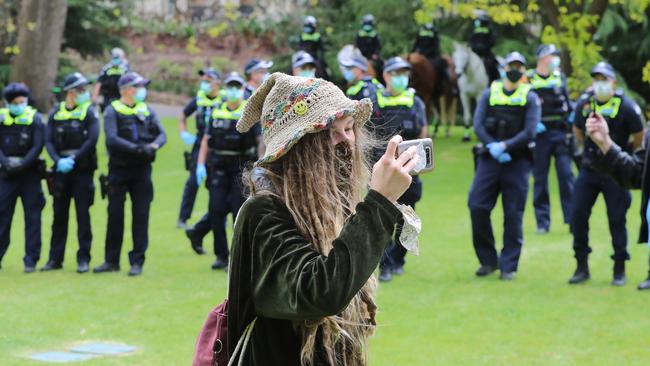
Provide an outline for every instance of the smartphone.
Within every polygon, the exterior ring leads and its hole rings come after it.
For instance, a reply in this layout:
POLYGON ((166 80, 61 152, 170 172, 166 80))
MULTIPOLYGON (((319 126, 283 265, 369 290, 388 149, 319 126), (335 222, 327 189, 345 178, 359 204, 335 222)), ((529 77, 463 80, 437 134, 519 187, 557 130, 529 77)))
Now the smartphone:
POLYGON ((433 144, 432 139, 428 138, 420 139, 410 140, 404 141, 398 145, 397 152, 398 157, 400 155, 411 146, 417 146, 422 143, 423 149, 418 149, 418 154, 420 154, 420 161, 425 163, 424 167, 418 170, 413 170, 409 173, 412 175, 417 175, 433 171, 434 167, 433 144))

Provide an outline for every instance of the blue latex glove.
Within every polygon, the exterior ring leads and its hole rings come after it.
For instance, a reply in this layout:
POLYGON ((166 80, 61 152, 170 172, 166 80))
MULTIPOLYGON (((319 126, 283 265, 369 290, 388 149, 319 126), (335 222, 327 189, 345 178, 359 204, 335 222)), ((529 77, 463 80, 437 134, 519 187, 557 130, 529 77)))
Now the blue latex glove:
POLYGON ((502 154, 497 159, 499 163, 504 164, 512 161, 512 158, 510 154, 506 152, 502 154))
POLYGON ((575 111, 572 111, 569 115, 567 119, 567 121, 571 126, 574 123, 575 119, 575 111))
POLYGON ((205 164, 198 164, 196 170, 195 174, 196 176, 197 185, 201 185, 201 183, 205 180, 207 176, 207 172, 205 164))
POLYGON ((505 143, 501 142, 494 142, 486 145, 491 155, 494 159, 498 159, 499 156, 505 152, 506 148, 505 143))
POLYGON ((539 123, 536 126, 536 132, 537 134, 541 134, 547 131, 547 129, 545 125, 541 122, 537 122, 539 123))
POLYGON ((73 169, 75 164, 75 160, 69 157, 65 157, 67 158, 62 158, 57 161, 56 171, 60 173, 69 173, 73 169))
POLYGON ((196 141, 196 136, 186 131, 182 131, 180 134, 180 136, 185 145, 193 145, 196 141))

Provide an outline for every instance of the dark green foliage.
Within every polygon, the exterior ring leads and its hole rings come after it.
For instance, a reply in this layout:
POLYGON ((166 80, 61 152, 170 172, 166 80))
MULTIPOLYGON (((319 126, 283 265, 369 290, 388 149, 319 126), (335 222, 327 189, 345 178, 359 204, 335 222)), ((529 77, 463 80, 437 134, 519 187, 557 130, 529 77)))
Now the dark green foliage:
POLYGON ((71 48, 76 50, 83 56, 102 54, 106 50, 123 44, 123 40, 117 32, 126 20, 123 16, 121 8, 124 2, 109 0, 96 1, 82 0, 68 0, 69 5, 64 34, 64 42, 61 48, 71 48))

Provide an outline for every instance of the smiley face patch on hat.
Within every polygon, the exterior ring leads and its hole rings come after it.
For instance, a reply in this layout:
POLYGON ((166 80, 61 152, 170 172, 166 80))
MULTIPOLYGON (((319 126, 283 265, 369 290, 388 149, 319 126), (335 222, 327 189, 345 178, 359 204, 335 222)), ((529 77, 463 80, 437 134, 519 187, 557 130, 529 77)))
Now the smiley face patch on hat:
POLYGON ((271 162, 280 158, 306 134, 322 131, 330 127, 334 120, 347 116, 352 116, 356 125, 363 125, 369 118, 372 111, 372 102, 368 99, 356 101, 347 98, 343 92, 335 85, 322 79, 293 76, 281 73, 274 73, 261 85, 249 99, 240 119, 237 124, 237 130, 242 133, 248 131, 256 122, 261 121, 263 142, 266 146, 266 153, 256 164, 262 164, 271 162))
POLYGON ((264 119, 262 128, 270 128, 275 122, 283 117, 292 110, 299 116, 303 116, 308 112, 309 108, 306 99, 321 85, 321 81, 317 79, 305 79, 307 80, 295 89, 284 99, 278 101, 276 106, 271 109, 264 119))

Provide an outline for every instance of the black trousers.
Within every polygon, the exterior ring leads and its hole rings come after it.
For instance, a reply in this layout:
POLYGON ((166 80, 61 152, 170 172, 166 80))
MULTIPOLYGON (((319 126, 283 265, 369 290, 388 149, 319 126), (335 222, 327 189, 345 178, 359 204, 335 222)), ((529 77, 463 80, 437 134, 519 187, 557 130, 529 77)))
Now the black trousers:
POLYGON ((36 168, 31 168, 19 176, 10 178, 0 178, 0 262, 4 256, 10 243, 10 232, 13 215, 18 198, 20 197, 23 205, 25 225, 25 254, 23 261, 25 266, 35 266, 40 259, 41 245, 41 214, 45 204, 45 199, 42 190, 40 180, 40 175, 36 168))
POLYGON ((517 271, 519 259, 523 243, 522 222, 528 190, 528 181, 532 166, 531 161, 525 158, 514 159, 509 163, 502 164, 489 156, 480 156, 477 160, 477 165, 474 179, 468 198, 468 205, 471 215, 473 243, 475 251, 481 265, 498 266, 504 272, 510 272, 517 271), (490 216, 498 197, 501 193, 504 216, 503 248, 500 255, 497 254, 490 216))
POLYGON ((132 227, 133 249, 129 253, 129 261, 131 265, 142 265, 145 260, 145 252, 148 246, 148 229, 150 206, 153 199, 153 187, 151 179, 151 165, 146 165, 130 168, 109 166, 108 218, 105 248, 105 261, 118 266, 123 241, 124 223, 124 204, 128 193, 132 202, 132 227))
MULTIPOLYGON (((185 184, 182 196, 181 205, 179 215, 179 220, 184 222, 188 220, 191 216, 193 209, 196 197, 198 190, 198 183, 197 185, 195 170, 191 170, 185 184)), ((197 140, 193 146, 192 151, 192 159, 195 167, 197 161, 199 146, 200 148, 200 139, 197 135, 197 140)))
POLYGON ((58 264, 63 264, 67 238, 70 206, 71 200, 74 200, 77 222, 77 235, 79 246, 77 253, 77 263, 89 263, 91 258, 90 254, 92 239, 92 234, 90 216, 89 210, 94 201, 95 188, 93 182, 93 172, 73 172, 66 174, 57 173, 54 178, 53 193, 53 207, 54 215, 52 227, 52 235, 50 245, 49 261, 58 264))
POLYGON ((599 194, 603 194, 606 204, 607 214, 614 252, 611 259, 624 261, 630 259, 627 247, 626 215, 631 203, 631 197, 630 192, 622 188, 611 178, 583 167, 580 172, 575 184, 573 199, 571 225, 574 238, 573 247, 576 259, 586 259, 592 250, 589 245, 589 219, 591 215, 592 209, 599 194))
MULTIPOLYGON (((400 237, 403 225, 403 221, 401 219, 400 222, 397 226, 393 241, 385 251, 380 262, 380 269, 396 269, 404 266, 405 262, 405 258, 407 251, 399 242, 399 237, 400 237)), ((405 193, 398 199, 398 203, 409 205, 415 210, 416 203, 421 199, 422 193, 422 182, 418 177, 414 177, 413 181, 405 193)))
POLYGON ((229 256, 228 246, 226 232, 226 219, 228 214, 232 214, 233 220, 237 215, 240 208, 244 201, 243 190, 241 182, 241 169, 240 165, 235 165, 226 167, 215 167, 210 169, 209 180, 209 218, 214 237, 214 252, 217 258, 227 261, 229 256))

